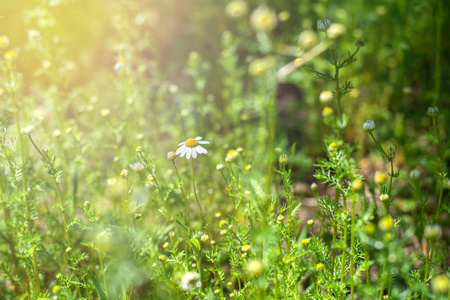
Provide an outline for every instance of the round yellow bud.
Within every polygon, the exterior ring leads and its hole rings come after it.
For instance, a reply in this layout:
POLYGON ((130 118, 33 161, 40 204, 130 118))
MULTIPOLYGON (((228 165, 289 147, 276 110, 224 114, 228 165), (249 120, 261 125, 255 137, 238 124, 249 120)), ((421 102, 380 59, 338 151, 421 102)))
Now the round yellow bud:
POLYGON ((360 180, 356 180, 352 182, 352 189, 357 192, 359 192, 363 190, 364 185, 362 181, 360 180))
POLYGON ((249 251, 251 248, 249 245, 245 245, 241 247, 241 252, 245 252, 244 253, 249 251))
POLYGON ((263 271, 264 268, 262 262, 259 260, 250 260, 247 264, 246 268, 249 274, 256 276, 260 275, 263 271))
POLYGON ((380 229, 381 230, 385 232, 391 231, 393 228, 394 224, 394 220, 389 216, 385 216, 380 220, 378 225, 380 229))
POLYGON ((387 180, 387 176, 383 173, 379 172, 376 172, 375 175, 374 180, 377 185, 381 185, 385 184, 387 180))

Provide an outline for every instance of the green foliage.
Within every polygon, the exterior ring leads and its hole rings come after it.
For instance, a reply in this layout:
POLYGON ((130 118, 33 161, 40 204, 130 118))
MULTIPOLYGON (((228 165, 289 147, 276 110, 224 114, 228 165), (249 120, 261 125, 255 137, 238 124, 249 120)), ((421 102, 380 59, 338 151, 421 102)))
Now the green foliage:
POLYGON ((130 1, 9 1, 4 7, 0 38, 0 253, 0 299, 417 299, 446 299, 450 284, 448 264, 449 184, 447 163, 449 158, 448 127, 448 77, 442 70, 448 67, 448 44, 442 37, 448 22, 444 17, 450 5, 441 0, 420 2, 384 1, 375 4, 367 1, 210 1, 204 0, 130 1))

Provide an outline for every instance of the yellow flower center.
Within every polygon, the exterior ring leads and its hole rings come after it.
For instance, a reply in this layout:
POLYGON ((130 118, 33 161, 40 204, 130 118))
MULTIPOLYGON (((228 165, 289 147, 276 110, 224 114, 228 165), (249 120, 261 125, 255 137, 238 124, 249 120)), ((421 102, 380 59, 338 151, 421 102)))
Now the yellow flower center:
POLYGON ((185 141, 185 145, 189 147, 194 147, 198 145, 198 141, 194 138, 190 138, 185 141))

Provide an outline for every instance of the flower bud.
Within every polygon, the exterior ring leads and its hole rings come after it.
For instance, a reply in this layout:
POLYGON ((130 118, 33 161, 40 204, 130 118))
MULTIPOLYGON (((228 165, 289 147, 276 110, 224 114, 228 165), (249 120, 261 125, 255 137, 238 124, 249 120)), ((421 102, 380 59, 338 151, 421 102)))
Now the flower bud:
POLYGON ((436 224, 434 225, 429 225, 425 226, 424 233, 425 238, 431 240, 431 241, 435 241, 441 238, 442 234, 442 230, 440 226, 436 224))
POLYGON ((307 221, 307 223, 309 226, 313 226, 314 224, 314 220, 311 219, 307 221))
POLYGON ((319 19, 317 22, 317 29, 320 31, 326 31, 332 24, 330 20, 326 18, 324 19, 319 19))
POLYGON ((217 170, 222 170, 224 168, 223 164, 218 164, 216 167, 217 170))
POLYGON ((414 181, 416 181, 420 179, 421 177, 421 172, 417 169, 413 169, 410 173, 410 179, 414 181))
POLYGON ((169 161, 173 161, 175 160, 177 156, 176 156, 175 152, 171 151, 170 150, 167 154, 167 158, 169 161))
POLYGON ((310 187, 313 192, 317 191, 318 187, 316 183, 312 183, 310 187))
POLYGON ((332 92, 327 90, 320 92, 319 98, 320 102, 325 104, 328 103, 333 100, 334 97, 332 92))
POLYGON ((324 108, 322 112, 322 116, 325 118, 329 117, 333 114, 333 110, 332 108, 327 106, 327 107, 324 108))
POLYGON ((248 252, 251 248, 249 245, 245 245, 241 247, 241 252, 245 252, 244 253, 248 252))
POLYGON ((302 239, 301 243, 303 244, 301 245, 305 245, 309 244, 310 240, 312 239, 309 238, 304 238, 306 239, 302 239))
POLYGON ((432 289, 435 293, 439 294, 443 294, 447 293, 450 289, 450 281, 449 277, 444 274, 441 274, 434 277, 433 276, 432 283, 432 289))
POLYGON ((352 189, 357 192, 363 191, 362 190, 364 186, 363 182, 360 180, 356 180, 352 182, 352 189))
POLYGON ((387 194, 381 194, 379 199, 380 199, 381 202, 385 202, 389 200, 389 195, 387 194))
POLYGON ((162 254, 160 255, 159 255, 158 259, 163 262, 167 260, 166 256, 162 254))
POLYGON ((288 162, 288 158, 286 154, 281 154, 279 158, 279 163, 282 165, 286 165, 288 162))
POLYGON ((437 116, 439 114, 439 110, 438 107, 434 106, 430 107, 427 110, 427 115, 431 116, 434 117, 432 116, 437 116))
POLYGON ((281 224, 284 219, 284 216, 283 215, 279 215, 277 218, 277 223, 280 224, 281 224))
POLYGON ((324 268, 324 264, 320 263, 319 262, 316 266, 316 270, 318 271, 323 269, 324 268))
POLYGON ((386 182, 387 178, 387 177, 384 173, 376 172, 375 175, 374 180, 377 185, 382 185, 386 182))
POLYGON ((332 151, 336 150, 338 146, 337 143, 333 142, 329 144, 328 148, 331 152, 332 151))
POLYGON ((380 220, 378 225, 380 229, 381 230, 385 232, 391 231, 394 225, 394 220, 389 216, 385 216, 380 220))
POLYGON ((364 47, 365 46, 365 42, 361 40, 356 40, 355 43, 356 46, 359 47, 364 47))
POLYGON ((248 272, 249 273, 254 276, 256 276, 260 275, 263 271, 264 268, 262 262, 259 260, 253 260, 249 261, 246 268, 248 272))
POLYGON ((207 242, 209 240, 209 236, 207 234, 203 234, 201 238, 202 243, 203 242, 207 242))
POLYGON ((375 128, 375 122, 372 120, 367 120, 363 125, 363 130, 366 132, 370 132, 374 130, 375 128))

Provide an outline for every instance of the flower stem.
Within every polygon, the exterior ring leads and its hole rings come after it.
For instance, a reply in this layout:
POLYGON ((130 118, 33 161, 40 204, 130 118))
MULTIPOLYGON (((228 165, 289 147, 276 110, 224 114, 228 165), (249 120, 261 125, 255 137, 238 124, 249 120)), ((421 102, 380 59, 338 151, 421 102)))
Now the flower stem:
MULTIPOLYGON (((33 222, 31 218, 31 207, 28 195, 27 176, 26 167, 25 148, 21 132, 20 120, 18 112, 19 110, 16 97, 14 90, 12 93, 12 97, 14 109, 14 116, 16 123, 18 137, 21 156, 22 183, 22 190, 24 195, 26 210, 26 216, 28 228, 28 232, 31 233, 32 231, 33 222)), ((40 284, 38 266, 37 262, 36 247, 32 247, 32 261, 34 276, 33 278, 34 282, 34 288, 37 294, 40 294, 40 284)), ((11 78, 12 76, 12 70, 11 72, 11 78)))
POLYGON ((63 202, 61 193, 57 179, 55 174, 52 174, 57 170, 54 170, 53 166, 53 162, 48 159, 48 157, 43 154, 39 149, 33 140, 30 134, 28 134, 28 137, 32 144, 38 152, 47 163, 49 167, 51 170, 52 175, 56 192, 57 200, 60 207, 63 223, 63 227, 65 239, 68 247, 70 246, 70 242, 67 230, 67 224, 66 220, 64 203, 63 202))
POLYGON ((356 207, 355 206, 355 195, 353 195, 352 200, 351 224, 351 244, 350 265, 350 274, 351 294, 351 300, 355 299, 354 298, 354 288, 355 290, 354 283, 354 277, 353 279, 354 273, 354 258, 355 238, 355 211, 356 207))
POLYGON ((179 183, 179 186, 182 193, 185 204, 186 213, 186 217, 188 233, 188 234, 189 239, 191 235, 190 232, 190 225, 191 221, 190 216, 189 205, 188 200, 184 191, 182 181, 177 168, 175 161, 172 161, 174 167, 176 172, 179 183))
POLYGON ((204 214, 200 203, 198 198, 195 184, 194 175, 194 159, 191 159, 191 174, 192 182, 194 193, 195 198, 199 208, 201 217, 203 221, 203 226, 206 227, 206 218, 204 214))
POLYGON ((444 176, 443 172, 444 168, 444 160, 442 148, 441 134, 440 131, 438 124, 437 116, 433 116, 433 126, 435 138, 435 147, 436 155, 438 158, 438 173, 439 181, 438 187, 439 189, 438 202, 435 219, 436 219, 436 225, 439 221, 440 211, 440 208, 442 200, 444 185, 444 176))
MULTIPOLYGON (((334 266, 335 262, 336 250, 334 247, 335 241, 336 243, 337 233, 337 223, 336 216, 334 213, 333 235, 332 245, 331 264, 331 271, 330 269, 331 275, 331 281, 333 281, 334 275, 334 266)), ((336 189, 335 200, 337 202, 339 198, 339 189, 336 189)))

